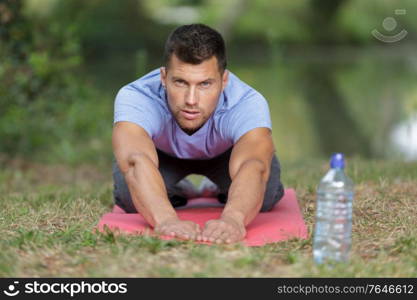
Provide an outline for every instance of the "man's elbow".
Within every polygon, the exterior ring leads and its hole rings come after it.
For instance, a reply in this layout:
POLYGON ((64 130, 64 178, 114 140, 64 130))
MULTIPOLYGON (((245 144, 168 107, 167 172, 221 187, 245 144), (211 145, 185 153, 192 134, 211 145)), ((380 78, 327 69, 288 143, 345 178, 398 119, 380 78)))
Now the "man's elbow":
POLYGON ((140 163, 145 157, 146 159, 146 155, 142 153, 138 152, 133 152, 135 153, 130 153, 127 158, 127 161, 129 165, 134 165, 140 163))
POLYGON ((125 175, 133 168, 138 167, 149 164, 151 162, 153 162, 151 158, 146 154, 138 152, 128 154, 120 163, 119 167, 122 173, 125 175))
POLYGON ((242 163, 237 173, 232 175, 232 179, 243 168, 248 168, 251 172, 260 174, 262 178, 262 180, 266 182, 269 176, 269 167, 266 163, 266 162, 260 159, 254 158, 246 160, 242 163))
POLYGON ((266 165, 264 161, 260 159, 250 159, 246 161, 245 160, 244 164, 252 166, 250 167, 254 169, 255 169, 260 172, 265 172, 266 170, 266 165))

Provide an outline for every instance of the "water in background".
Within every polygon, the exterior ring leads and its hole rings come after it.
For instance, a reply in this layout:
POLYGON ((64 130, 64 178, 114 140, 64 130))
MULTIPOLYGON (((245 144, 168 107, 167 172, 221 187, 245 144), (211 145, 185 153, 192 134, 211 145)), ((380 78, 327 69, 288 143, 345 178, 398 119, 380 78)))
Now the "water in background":
POLYGON ((274 139, 278 152, 284 159, 295 160, 305 157, 326 157, 334 152, 345 152, 348 156, 355 155, 370 158, 416 160, 417 156, 417 58, 413 53, 415 47, 399 47, 394 52, 392 48, 338 48, 286 49, 276 55, 270 64, 238 65, 232 70, 261 92, 269 101, 273 123, 274 139))

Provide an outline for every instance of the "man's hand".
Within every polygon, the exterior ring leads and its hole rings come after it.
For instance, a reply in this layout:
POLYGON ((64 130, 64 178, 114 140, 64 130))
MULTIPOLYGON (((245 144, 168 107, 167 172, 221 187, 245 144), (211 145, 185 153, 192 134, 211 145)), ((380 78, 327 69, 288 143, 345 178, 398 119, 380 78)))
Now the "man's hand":
POLYGON ((166 221, 165 221, 160 224, 156 225, 154 229, 155 232, 161 235, 166 235, 183 239, 189 239, 194 240, 201 234, 201 230, 199 225, 191 221, 185 221, 178 219, 171 219, 166 221))
POLYGON ((221 243, 232 243, 237 242, 243 239, 246 235, 246 231, 245 227, 243 223, 238 222, 232 218, 223 215, 220 219, 214 220, 209 220, 206 224, 202 234, 197 237, 197 240, 200 241, 212 242, 220 244, 221 243))

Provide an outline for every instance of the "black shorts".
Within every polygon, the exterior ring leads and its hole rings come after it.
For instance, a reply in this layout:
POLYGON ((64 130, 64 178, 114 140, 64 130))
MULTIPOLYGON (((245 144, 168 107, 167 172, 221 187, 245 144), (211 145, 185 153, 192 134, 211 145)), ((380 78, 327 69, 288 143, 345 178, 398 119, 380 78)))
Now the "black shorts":
MULTIPOLYGON (((229 163, 232 147, 222 154, 211 159, 205 160, 183 159, 173 157, 157 149, 159 164, 159 170, 164 181, 167 191, 167 195, 174 207, 187 204, 183 202, 181 203, 177 202, 178 197, 183 197, 176 186, 178 182, 190 174, 199 174, 207 177, 219 187, 220 191, 218 198, 221 203, 226 203, 229 188, 231 184, 231 179, 229 175, 229 163)), ((270 175, 267 184, 261 211, 269 211, 282 197, 284 193, 284 189, 280 179, 280 165, 277 157, 274 154, 271 164, 270 175)), ((115 204, 121 207, 128 213, 138 213, 133 203, 132 199, 123 175, 114 158, 113 163, 113 172, 114 188, 113 192, 115 204)))

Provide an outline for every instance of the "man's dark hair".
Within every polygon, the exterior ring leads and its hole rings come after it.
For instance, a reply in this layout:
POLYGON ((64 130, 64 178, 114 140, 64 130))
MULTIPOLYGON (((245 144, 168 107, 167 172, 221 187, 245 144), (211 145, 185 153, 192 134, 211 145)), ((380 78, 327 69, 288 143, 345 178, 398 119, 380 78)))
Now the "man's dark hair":
POLYGON ((170 34, 166 42, 164 53, 165 66, 168 68, 169 63, 173 53, 183 62, 193 64, 199 64, 206 60, 211 58, 213 55, 217 58, 219 70, 222 74, 227 66, 225 44, 223 38, 217 31, 203 24, 191 24, 189 25, 184 25, 177 28, 170 34))

